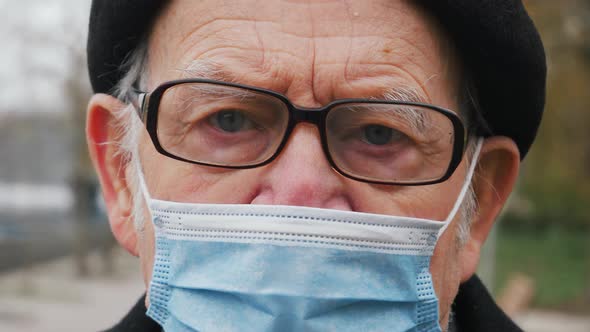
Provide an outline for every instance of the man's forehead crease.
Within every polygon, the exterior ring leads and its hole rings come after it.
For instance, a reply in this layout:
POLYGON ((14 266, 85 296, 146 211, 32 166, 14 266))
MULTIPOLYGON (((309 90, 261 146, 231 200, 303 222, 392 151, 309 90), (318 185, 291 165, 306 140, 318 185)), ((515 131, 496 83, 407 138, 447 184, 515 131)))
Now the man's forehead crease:
MULTIPOLYGON (((197 59, 191 61, 185 67, 177 69, 182 78, 195 78, 213 80, 232 83, 255 85, 264 78, 260 76, 272 76, 263 74, 259 69, 248 70, 249 76, 234 72, 227 66, 215 61, 208 59, 197 59)), ((429 98, 421 92, 421 90, 406 84, 387 82, 376 78, 373 85, 375 86, 372 90, 377 92, 362 96, 355 96, 355 98, 362 98, 421 103, 430 103, 429 98)), ((259 87, 268 88, 272 90, 281 90, 270 85, 259 87)))

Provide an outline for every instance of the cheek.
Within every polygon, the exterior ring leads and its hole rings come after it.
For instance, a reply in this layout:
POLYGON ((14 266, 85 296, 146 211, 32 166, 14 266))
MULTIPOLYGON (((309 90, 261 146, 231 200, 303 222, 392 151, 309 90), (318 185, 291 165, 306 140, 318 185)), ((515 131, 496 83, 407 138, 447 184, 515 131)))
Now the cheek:
POLYGON ((453 201, 452 194, 447 195, 446 193, 454 193, 456 188, 445 189, 443 185, 425 186, 409 186, 405 187, 399 186, 374 186, 357 183, 353 183, 346 189, 352 199, 354 207, 356 211, 398 216, 403 216, 428 219, 442 221, 446 219, 453 205, 453 201))
POLYGON ((261 173, 264 172, 264 167, 242 170, 232 170, 195 165, 175 160, 159 154, 150 142, 144 142, 141 152, 141 157, 145 180, 151 197, 157 199, 184 203, 225 204, 249 204, 260 186, 261 173))
POLYGON ((459 255, 455 240, 456 222, 454 222, 445 232, 437 244, 431 262, 430 269, 433 279, 435 291, 439 300, 439 309, 441 320, 446 320, 450 311, 451 306, 457 293, 460 281, 460 274, 458 260, 459 255))

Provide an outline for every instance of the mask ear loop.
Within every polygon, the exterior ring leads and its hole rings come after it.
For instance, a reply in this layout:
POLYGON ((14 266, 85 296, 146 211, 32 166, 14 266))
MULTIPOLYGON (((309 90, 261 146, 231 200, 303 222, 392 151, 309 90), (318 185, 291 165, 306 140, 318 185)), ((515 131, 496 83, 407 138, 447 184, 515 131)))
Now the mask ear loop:
POLYGON ((479 137, 477 142, 475 151, 469 168, 466 177, 465 182, 459 194, 458 198, 446 220, 444 222, 444 226, 440 229, 438 234, 438 238, 440 238, 455 217, 460 208, 463 203, 465 197, 470 187, 473 176, 477 165, 483 142, 483 138, 479 137))
POLYGON ((149 208, 149 202, 151 201, 151 197, 147 188, 147 186, 145 182, 145 179, 140 160, 138 154, 134 159, 135 166, 137 170, 138 183, 142 192, 147 205, 149 208))
MULTIPOLYGON (((144 199, 150 213, 151 215, 151 210, 150 206, 151 196, 149 193, 145 180, 144 174, 141 163, 139 153, 139 148, 137 142, 133 149, 131 161, 134 165, 137 172, 137 180, 144 199)), ((138 121, 138 123, 143 123, 142 117, 140 109, 143 105, 145 101, 145 96, 141 95, 140 96, 141 90, 137 88, 137 82, 131 87, 132 92, 131 103, 132 106, 135 111, 132 116, 134 117, 133 122, 138 121)), ((132 125, 136 125, 135 123, 132 125)))

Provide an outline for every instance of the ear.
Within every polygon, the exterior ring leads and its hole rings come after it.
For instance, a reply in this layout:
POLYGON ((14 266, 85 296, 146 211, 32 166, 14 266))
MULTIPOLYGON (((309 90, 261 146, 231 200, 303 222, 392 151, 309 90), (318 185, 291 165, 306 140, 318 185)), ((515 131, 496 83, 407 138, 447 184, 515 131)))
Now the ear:
POLYGON ((96 94, 91 99, 88 106, 87 122, 86 127, 87 142, 93 164, 98 173, 104 199, 106 204, 108 216, 112 232, 119 243, 133 255, 137 256, 137 236, 132 217, 132 197, 126 176, 126 170, 128 166, 120 149, 121 135, 116 126, 120 120, 116 113, 126 106, 117 99, 111 96, 103 94, 96 94))
POLYGON ((481 151, 479 160, 474 177, 474 189, 478 204, 478 213, 471 227, 470 238, 461 251, 461 281, 465 283, 475 272, 479 262, 481 249, 487 238, 504 204, 512 191, 518 175, 520 163, 519 149, 514 142, 508 137, 495 136, 485 140, 481 151))

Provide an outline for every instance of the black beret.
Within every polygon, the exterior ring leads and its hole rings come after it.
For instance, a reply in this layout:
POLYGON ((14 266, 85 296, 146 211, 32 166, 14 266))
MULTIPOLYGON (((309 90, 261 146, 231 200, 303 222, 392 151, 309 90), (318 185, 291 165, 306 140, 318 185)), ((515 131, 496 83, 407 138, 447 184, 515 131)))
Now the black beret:
MULTIPOLYGON (((515 141, 523 159, 534 140, 541 119, 545 103, 546 63, 544 50, 539 34, 520 0, 419 0, 415 2, 421 5, 438 20, 452 39, 476 89, 475 93, 481 116, 487 123, 489 131, 485 135, 499 135, 509 137, 515 141)), ((87 50, 89 74, 93 90, 98 93, 112 93, 114 87, 125 73, 121 71, 121 65, 149 29, 166 1, 162 0, 92 0, 87 50)))

